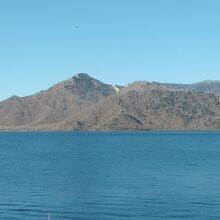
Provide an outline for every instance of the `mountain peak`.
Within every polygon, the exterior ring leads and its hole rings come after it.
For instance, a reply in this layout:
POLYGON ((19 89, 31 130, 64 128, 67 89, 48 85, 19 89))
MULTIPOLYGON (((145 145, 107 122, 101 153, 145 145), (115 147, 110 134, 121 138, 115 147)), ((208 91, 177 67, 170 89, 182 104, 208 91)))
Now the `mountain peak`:
POLYGON ((86 73, 79 73, 75 75, 74 74, 73 78, 92 78, 86 73))
POLYGON ((116 92, 114 88, 110 85, 104 83, 92 77, 85 73, 79 73, 68 79, 56 85, 59 85, 52 88, 58 90, 63 90, 63 88, 67 91, 74 95, 79 97, 80 99, 87 100, 90 102, 94 102, 94 103, 110 95, 112 95, 116 92))

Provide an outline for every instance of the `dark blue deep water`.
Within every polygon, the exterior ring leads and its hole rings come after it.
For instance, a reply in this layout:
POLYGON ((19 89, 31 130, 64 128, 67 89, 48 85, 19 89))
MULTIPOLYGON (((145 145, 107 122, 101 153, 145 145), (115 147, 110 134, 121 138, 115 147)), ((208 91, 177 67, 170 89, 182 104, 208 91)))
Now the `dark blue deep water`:
POLYGON ((51 220, 86 219, 90 220, 127 219, 137 220, 160 219, 195 219, 200 220, 205 219, 220 219, 220 132, 150 132, 0 132, 0 219, 9 220, 47 220, 48 211, 51 213, 51 220))

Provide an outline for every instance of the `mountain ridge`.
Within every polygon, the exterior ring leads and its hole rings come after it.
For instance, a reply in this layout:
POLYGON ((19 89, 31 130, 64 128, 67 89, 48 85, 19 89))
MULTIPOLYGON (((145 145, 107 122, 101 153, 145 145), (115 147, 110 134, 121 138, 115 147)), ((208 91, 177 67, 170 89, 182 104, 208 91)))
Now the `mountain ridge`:
POLYGON ((189 130, 220 129, 220 81, 204 81, 193 84, 183 84, 163 83, 143 81, 136 81, 125 86, 109 85, 91 77, 85 73, 79 73, 66 80, 58 83, 45 90, 32 95, 23 97, 13 96, 0 103, 0 129, 3 130, 129 130, 189 130))

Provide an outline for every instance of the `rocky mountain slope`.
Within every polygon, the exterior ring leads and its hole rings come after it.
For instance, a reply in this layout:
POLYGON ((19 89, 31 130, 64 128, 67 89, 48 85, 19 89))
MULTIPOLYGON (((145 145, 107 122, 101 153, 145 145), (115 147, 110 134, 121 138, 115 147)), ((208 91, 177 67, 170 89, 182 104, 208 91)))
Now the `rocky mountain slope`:
POLYGON ((14 96, 0 103, 0 130, 107 130, 136 129, 140 130, 145 129, 171 129, 176 130, 199 129, 220 129, 220 81, 205 81, 200 83, 188 85, 180 84, 165 84, 154 82, 137 81, 124 87, 108 85, 90 77, 88 74, 78 74, 68 80, 61 82, 46 90, 30 96, 24 97, 18 97, 14 96))
POLYGON ((65 119, 70 116, 74 118, 81 114, 86 108, 100 102, 107 97, 116 93, 115 88, 109 85, 103 83, 90 77, 86 74, 78 74, 70 79, 59 83, 45 91, 40 92, 31 96, 23 97, 18 97, 14 96, 9 99, 5 101, 0 103, 0 129, 59 129, 59 124, 65 119))

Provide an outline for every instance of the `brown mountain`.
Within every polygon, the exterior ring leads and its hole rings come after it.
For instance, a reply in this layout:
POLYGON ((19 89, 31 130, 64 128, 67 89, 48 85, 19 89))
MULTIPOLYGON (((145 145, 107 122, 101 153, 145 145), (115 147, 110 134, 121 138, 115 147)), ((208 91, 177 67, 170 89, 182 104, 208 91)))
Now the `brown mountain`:
POLYGON ((141 81, 132 83, 125 87, 108 85, 90 77, 89 75, 83 73, 72 77, 71 79, 61 82, 46 90, 30 96, 24 97, 18 97, 14 96, 7 100, 0 103, 0 130, 104 130, 137 129, 185 129, 220 129, 220 81, 205 81, 200 83, 188 85, 180 84, 165 84, 154 82, 145 82, 141 81))
POLYGON ((78 74, 70 79, 57 84, 45 91, 40 92, 31 96, 23 97, 18 97, 14 96, 7 100, 0 103, 0 128, 3 129, 59 129, 59 124, 68 117, 74 118, 81 114, 81 112, 89 106, 96 104, 100 102, 107 97, 116 93, 114 87, 105 84, 99 81, 92 78, 86 74, 78 74))

